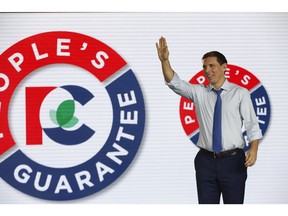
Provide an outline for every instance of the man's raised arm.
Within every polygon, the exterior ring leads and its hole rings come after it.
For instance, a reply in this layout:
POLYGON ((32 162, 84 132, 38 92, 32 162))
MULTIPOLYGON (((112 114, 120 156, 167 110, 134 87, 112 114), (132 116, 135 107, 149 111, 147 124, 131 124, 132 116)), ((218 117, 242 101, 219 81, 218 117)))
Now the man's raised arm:
POLYGON ((160 44, 156 43, 157 53, 158 51, 158 56, 161 62, 163 75, 166 82, 169 83, 172 79, 174 75, 174 72, 170 64, 169 59, 169 52, 166 40, 164 37, 162 37, 159 39, 159 43, 160 44))

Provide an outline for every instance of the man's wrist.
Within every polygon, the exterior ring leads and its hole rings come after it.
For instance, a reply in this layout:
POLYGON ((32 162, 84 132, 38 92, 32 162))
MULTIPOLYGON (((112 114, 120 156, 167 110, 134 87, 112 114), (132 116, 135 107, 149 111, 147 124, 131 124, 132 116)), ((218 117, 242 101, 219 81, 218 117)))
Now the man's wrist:
POLYGON ((163 63, 169 62, 169 59, 163 59, 165 60, 160 60, 162 64, 163 63))
POLYGON ((260 140, 256 140, 252 141, 250 146, 250 150, 254 151, 258 151, 259 141, 260 140))

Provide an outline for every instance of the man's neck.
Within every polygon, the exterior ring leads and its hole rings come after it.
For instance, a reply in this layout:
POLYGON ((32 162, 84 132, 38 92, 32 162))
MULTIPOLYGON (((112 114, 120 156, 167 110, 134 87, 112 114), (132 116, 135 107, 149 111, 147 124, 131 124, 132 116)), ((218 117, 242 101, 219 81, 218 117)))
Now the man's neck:
POLYGON ((213 84, 214 89, 219 90, 223 85, 226 79, 225 77, 224 80, 219 82, 214 85, 213 84))

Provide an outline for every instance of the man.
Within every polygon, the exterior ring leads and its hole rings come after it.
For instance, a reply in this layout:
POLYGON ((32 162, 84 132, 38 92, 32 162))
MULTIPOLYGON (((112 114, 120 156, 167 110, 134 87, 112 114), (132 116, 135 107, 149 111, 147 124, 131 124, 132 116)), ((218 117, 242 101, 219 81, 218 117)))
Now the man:
POLYGON ((169 61, 169 53, 167 43, 165 38, 161 37, 156 45, 158 56, 161 62, 164 78, 168 86, 176 93, 189 99, 193 100, 196 107, 196 113, 200 131, 199 139, 197 145, 200 149, 195 158, 195 164, 198 198, 199 203, 214 204, 219 204, 221 193, 225 204, 243 204, 244 200, 245 184, 247 177, 247 167, 253 166, 256 163, 259 140, 262 136, 249 93, 246 89, 229 82, 225 77, 225 73, 227 65, 227 61, 224 55, 217 51, 213 51, 205 54, 202 59, 204 75, 211 85, 206 86, 198 84, 191 84, 180 79, 178 75, 172 68, 169 61), (242 125, 245 125, 247 136, 251 146, 246 155, 243 150, 245 143, 242 133, 242 125))

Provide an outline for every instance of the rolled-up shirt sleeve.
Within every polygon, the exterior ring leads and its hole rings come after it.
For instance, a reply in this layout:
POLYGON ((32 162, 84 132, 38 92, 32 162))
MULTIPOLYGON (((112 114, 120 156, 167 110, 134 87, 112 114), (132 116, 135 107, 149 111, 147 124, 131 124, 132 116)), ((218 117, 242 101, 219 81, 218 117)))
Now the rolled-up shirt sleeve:
POLYGON ((243 118, 246 131, 248 140, 250 142, 254 140, 261 139, 262 137, 262 132, 259 126, 258 119, 255 113, 251 99, 250 94, 248 90, 244 90, 242 96, 242 100, 240 106, 240 110, 242 117, 243 118))
POLYGON ((166 81, 166 85, 177 94, 181 96, 185 97, 191 100, 194 100, 195 96, 195 86, 186 81, 180 79, 180 78, 176 72, 174 72, 174 75, 172 79, 168 84, 166 81))

